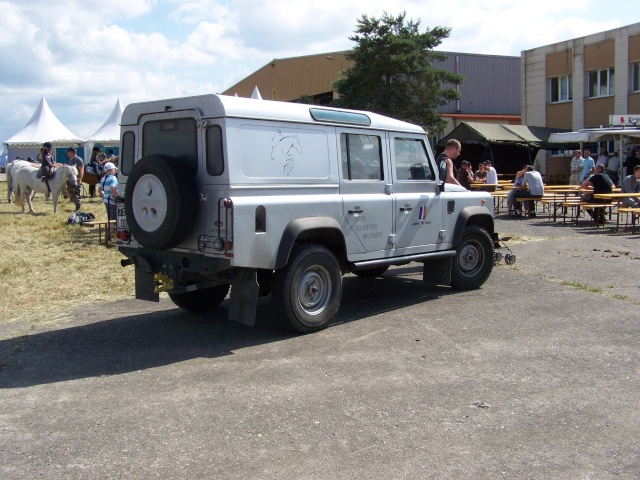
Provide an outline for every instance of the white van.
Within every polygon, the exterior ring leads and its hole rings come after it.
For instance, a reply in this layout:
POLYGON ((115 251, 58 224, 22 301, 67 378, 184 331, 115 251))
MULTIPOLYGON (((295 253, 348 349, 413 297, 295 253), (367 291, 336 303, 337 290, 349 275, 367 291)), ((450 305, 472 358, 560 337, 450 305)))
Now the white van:
POLYGON ((424 281, 461 288, 479 288, 493 269, 493 203, 491 195, 441 183, 425 132, 421 127, 369 112, 215 95, 207 95, 131 104, 123 112, 119 182, 116 246, 126 258, 122 263, 136 266, 136 298, 158 301, 158 291, 166 291, 175 304, 186 310, 214 309, 223 301, 230 289, 229 318, 253 325, 258 295, 271 294, 273 305, 286 327, 306 334, 329 326, 338 311, 342 293, 341 275, 350 272, 362 277, 381 276, 389 266, 418 262, 424 263, 424 281))

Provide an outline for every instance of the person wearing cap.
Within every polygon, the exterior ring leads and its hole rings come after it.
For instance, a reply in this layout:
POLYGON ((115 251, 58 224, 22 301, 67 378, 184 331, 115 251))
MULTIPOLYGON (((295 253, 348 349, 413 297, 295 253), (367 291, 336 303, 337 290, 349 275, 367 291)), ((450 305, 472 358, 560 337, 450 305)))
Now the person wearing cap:
POLYGON ((474 175, 471 169, 471 164, 466 160, 462 160, 460 169, 457 175, 457 179, 461 186, 465 187, 468 191, 470 188, 470 184, 475 181, 474 175))
POLYGON ((492 162, 490 160, 486 160, 483 162, 485 166, 485 170, 487 171, 487 178, 486 183, 488 184, 492 184, 497 185, 498 183, 498 178, 496 169, 492 166, 492 162))
POLYGON ((82 178, 84 174, 84 162, 81 157, 77 156, 75 147, 69 147, 66 152, 68 159, 68 164, 75 167, 78 173, 78 179, 77 177, 78 187, 76 188, 70 188, 70 201, 74 203, 76 207, 76 211, 80 210, 81 202, 81 197, 80 195, 82 178))
MULTIPOLYGON (((115 199, 118 195, 118 182, 116 175, 117 168, 111 161, 104 164, 104 174, 99 183, 98 190, 99 195, 103 198, 103 202, 105 205, 108 220, 116 220, 116 210, 115 199)), ((110 242, 115 226, 108 222, 107 227, 107 238, 106 245, 111 247, 110 242)))
POLYGON ((52 146, 51 142, 45 142, 38 157, 40 164, 40 170, 42 174, 41 181, 46 182, 48 187, 48 180, 52 173, 54 169, 54 165, 55 163, 52 151, 52 146))

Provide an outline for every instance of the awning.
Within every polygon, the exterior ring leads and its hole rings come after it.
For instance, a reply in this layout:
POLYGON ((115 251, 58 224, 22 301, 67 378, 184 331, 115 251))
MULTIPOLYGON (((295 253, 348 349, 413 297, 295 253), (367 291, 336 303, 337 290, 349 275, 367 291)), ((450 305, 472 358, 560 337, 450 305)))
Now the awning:
POLYGON ((565 144, 572 143, 588 143, 609 141, 620 140, 621 137, 636 138, 640 138, 640 129, 603 128, 601 129, 582 129, 576 132, 570 132, 554 133, 550 136, 549 141, 551 143, 561 143, 565 144))
POLYGON ((517 125, 491 124, 475 122, 462 122, 457 127, 444 138, 438 142, 438 145, 444 145, 449 138, 454 138, 463 143, 471 144, 476 143, 480 144, 501 143, 535 147, 542 148, 549 143, 549 137, 556 132, 558 132, 558 129, 537 126, 517 125))

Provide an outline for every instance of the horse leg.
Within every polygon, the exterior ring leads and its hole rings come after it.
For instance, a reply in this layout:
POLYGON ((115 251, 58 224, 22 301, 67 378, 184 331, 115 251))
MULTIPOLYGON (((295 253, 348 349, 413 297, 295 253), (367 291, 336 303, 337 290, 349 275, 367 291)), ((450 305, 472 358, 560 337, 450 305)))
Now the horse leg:
MULTIPOLYGON (((32 197, 33 190, 29 187, 25 188, 25 194, 27 201, 28 206, 31 213, 34 214, 36 213, 34 209, 33 209, 31 197, 32 197)), ((24 212, 24 201, 23 203, 23 214, 24 212)))

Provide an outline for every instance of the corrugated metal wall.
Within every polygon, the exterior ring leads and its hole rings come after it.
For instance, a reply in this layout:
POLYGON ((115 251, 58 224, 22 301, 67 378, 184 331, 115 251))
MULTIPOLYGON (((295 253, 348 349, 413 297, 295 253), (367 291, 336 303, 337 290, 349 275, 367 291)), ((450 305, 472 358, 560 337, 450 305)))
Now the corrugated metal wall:
MULTIPOLYGON (((446 52, 447 60, 433 63, 435 68, 461 73, 465 78, 460 87, 462 98, 460 102, 452 102, 439 108, 437 112, 444 114, 520 115, 520 57, 492 56, 446 52)), ((332 91, 331 83, 339 77, 339 71, 352 65, 341 52, 332 52, 323 54, 274 60, 227 90, 223 94, 250 97, 256 85, 264 99, 287 101, 297 100, 301 95, 318 95, 332 91)))
POLYGON ((459 102, 450 102, 446 105, 438 109, 439 113, 483 114, 500 115, 519 115, 521 111, 521 57, 494 56, 445 52, 449 56, 445 61, 434 63, 434 67, 464 75, 465 79, 460 86, 460 90, 462 97, 459 102))

